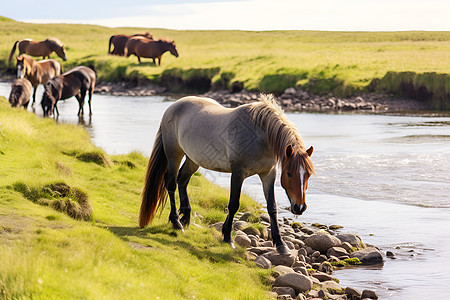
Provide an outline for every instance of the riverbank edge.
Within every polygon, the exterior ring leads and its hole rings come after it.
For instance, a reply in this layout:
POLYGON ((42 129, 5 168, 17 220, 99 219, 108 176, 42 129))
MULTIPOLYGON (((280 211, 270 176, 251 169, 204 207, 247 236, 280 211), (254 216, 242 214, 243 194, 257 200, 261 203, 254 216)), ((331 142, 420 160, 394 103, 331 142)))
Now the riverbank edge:
MULTIPOLYGON (((330 94, 325 96, 316 95, 298 88, 290 87, 281 94, 273 96, 285 112, 322 112, 331 113, 335 112, 378 113, 412 113, 423 112, 437 114, 445 113, 446 112, 436 111, 426 102, 413 99, 398 97, 391 94, 381 93, 363 93, 350 97, 337 97, 330 94)), ((174 99, 184 96, 184 94, 174 94, 169 92, 166 88, 152 84, 140 85, 135 85, 124 82, 113 83, 109 82, 99 82, 95 89, 95 93, 100 94, 106 94, 116 96, 167 96, 174 99)), ((226 90, 211 91, 195 95, 212 98, 227 107, 235 107, 258 100, 261 92, 257 91, 248 91, 243 89, 238 92, 234 92, 226 90)))

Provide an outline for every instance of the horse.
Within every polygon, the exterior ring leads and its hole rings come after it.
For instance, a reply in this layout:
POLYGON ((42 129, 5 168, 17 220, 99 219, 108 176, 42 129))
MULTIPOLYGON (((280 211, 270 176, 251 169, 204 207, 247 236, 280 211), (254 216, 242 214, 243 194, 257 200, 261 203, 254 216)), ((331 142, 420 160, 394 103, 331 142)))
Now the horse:
POLYGON ((32 85, 28 79, 24 78, 18 78, 20 79, 15 79, 11 85, 11 90, 9 98, 9 101, 11 105, 11 107, 19 107, 23 106, 26 110, 27 108, 30 100, 32 85))
POLYGON ((153 40, 153 35, 147 32, 143 34, 126 35, 122 34, 116 35, 111 36, 109 40, 108 53, 109 54, 124 56, 125 54, 125 46, 128 40, 133 37, 143 37, 148 39, 153 40), (111 51, 111 43, 114 47, 114 48, 112 52, 111 51))
POLYGON ((175 229, 183 230, 183 226, 189 226, 191 209, 187 191, 187 186, 191 176, 201 167, 215 171, 231 173, 231 186, 227 217, 222 228, 223 240, 234 248, 231 232, 233 218, 239 207, 241 189, 244 179, 255 174, 260 176, 270 218, 272 237, 279 253, 284 254, 288 253, 288 248, 281 238, 278 226, 276 205, 274 195, 274 184, 276 177, 277 165, 281 165, 281 184, 289 197, 291 211, 300 216, 307 208, 305 194, 310 176, 315 172, 311 158, 313 147, 306 149, 297 128, 286 117, 271 95, 261 95, 260 101, 233 108, 225 108, 211 98, 185 97, 173 103, 163 115, 156 137, 146 172, 139 217, 139 225, 142 229, 152 221, 157 211, 163 209, 168 193, 171 207, 169 219, 175 229), (180 209, 178 214, 175 201, 175 191, 178 184, 180 199, 180 209), (178 169, 184 156, 184 164, 178 169))
POLYGON ((37 57, 42 56, 44 60, 46 57, 49 58, 51 53, 54 52, 64 61, 68 60, 67 59, 64 46, 58 39, 54 38, 49 38, 45 40, 37 42, 30 39, 26 39, 15 42, 9 55, 8 62, 9 64, 16 50, 17 44, 19 51, 19 55, 25 53, 31 56, 37 57))
POLYGON ((140 57, 148 58, 152 58, 155 65, 156 65, 155 59, 158 58, 158 66, 161 62, 161 58, 162 54, 168 51, 177 58, 179 56, 174 41, 158 40, 150 40, 140 37, 133 37, 128 40, 125 47, 125 53, 127 57, 133 54, 138 57, 139 64, 141 61, 140 57))
POLYGON ((64 100, 74 96, 78 99, 79 107, 78 116, 84 115, 84 109, 83 109, 86 92, 89 92, 89 98, 88 102, 90 115, 92 115, 91 107, 92 93, 93 95, 96 79, 96 74, 91 68, 84 66, 78 66, 66 72, 47 81, 41 103, 44 114, 44 117, 52 116, 54 109, 59 116, 59 112, 56 105, 58 100, 64 100))
POLYGON ((42 60, 37 62, 31 57, 25 54, 21 54, 16 58, 17 62, 17 78, 24 78, 28 79, 31 83, 33 87, 33 95, 32 105, 34 105, 36 96, 36 91, 39 84, 44 84, 50 79, 61 74, 61 68, 60 63, 56 60, 52 59, 42 60))

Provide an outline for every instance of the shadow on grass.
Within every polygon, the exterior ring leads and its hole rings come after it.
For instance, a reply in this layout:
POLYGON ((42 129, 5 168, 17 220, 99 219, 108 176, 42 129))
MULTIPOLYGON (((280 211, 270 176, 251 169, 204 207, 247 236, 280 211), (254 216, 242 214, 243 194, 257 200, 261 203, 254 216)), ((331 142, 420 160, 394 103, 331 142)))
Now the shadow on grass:
MULTIPOLYGON (((124 241, 135 243, 135 239, 130 239, 130 237, 135 237, 149 241, 160 244, 164 247, 170 247, 183 250, 192 255, 202 260, 206 259, 214 263, 228 261, 236 261, 237 253, 233 251, 227 251, 223 252, 223 248, 219 244, 212 245, 202 244, 202 241, 191 241, 178 238, 184 234, 179 231, 172 229, 170 225, 156 225, 142 229, 138 227, 129 227, 113 226, 107 227, 110 231, 124 241)), ((143 247, 148 248, 153 246, 146 246, 142 245, 143 247)))

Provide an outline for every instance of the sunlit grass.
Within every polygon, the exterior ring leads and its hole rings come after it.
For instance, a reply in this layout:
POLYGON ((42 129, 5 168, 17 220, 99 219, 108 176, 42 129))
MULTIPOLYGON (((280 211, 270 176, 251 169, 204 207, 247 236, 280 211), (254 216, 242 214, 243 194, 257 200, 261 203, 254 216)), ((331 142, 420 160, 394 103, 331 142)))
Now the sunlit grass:
MULTIPOLYGON (((29 298, 44 299, 65 299, 72 298, 95 299, 207 299, 265 299, 270 271, 259 269, 242 258, 243 248, 235 251, 222 242, 221 233, 207 226, 212 222, 225 220, 228 190, 215 186, 198 174, 193 177, 189 189, 193 210, 192 224, 183 234, 173 230, 168 220, 168 208, 145 229, 138 228, 138 214, 147 158, 136 152, 126 155, 110 156, 91 144, 88 134, 83 128, 71 125, 57 125, 53 120, 40 118, 21 109, 12 109, 4 97, 0 98, 0 298, 13 299, 29 298), (48 197, 46 185, 58 182, 85 192, 92 208, 92 218, 89 222, 76 220, 48 205, 41 205, 43 201, 31 201, 43 197, 48 197), (95 153, 104 155, 111 161, 111 165, 78 159, 80 153, 95 153), (35 194, 25 197, 20 188, 25 186, 35 194)), ((241 210, 257 211, 260 207, 248 197, 243 196, 241 210)))

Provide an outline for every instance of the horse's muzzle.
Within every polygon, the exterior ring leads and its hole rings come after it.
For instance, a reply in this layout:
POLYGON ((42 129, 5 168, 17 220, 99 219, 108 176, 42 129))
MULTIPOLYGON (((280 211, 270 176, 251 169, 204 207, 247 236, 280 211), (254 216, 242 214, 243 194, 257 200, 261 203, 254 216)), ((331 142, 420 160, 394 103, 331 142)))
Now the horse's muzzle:
POLYGON ((301 205, 299 206, 298 204, 294 204, 294 205, 291 209, 294 214, 300 215, 306 210, 307 206, 305 205, 301 205))

